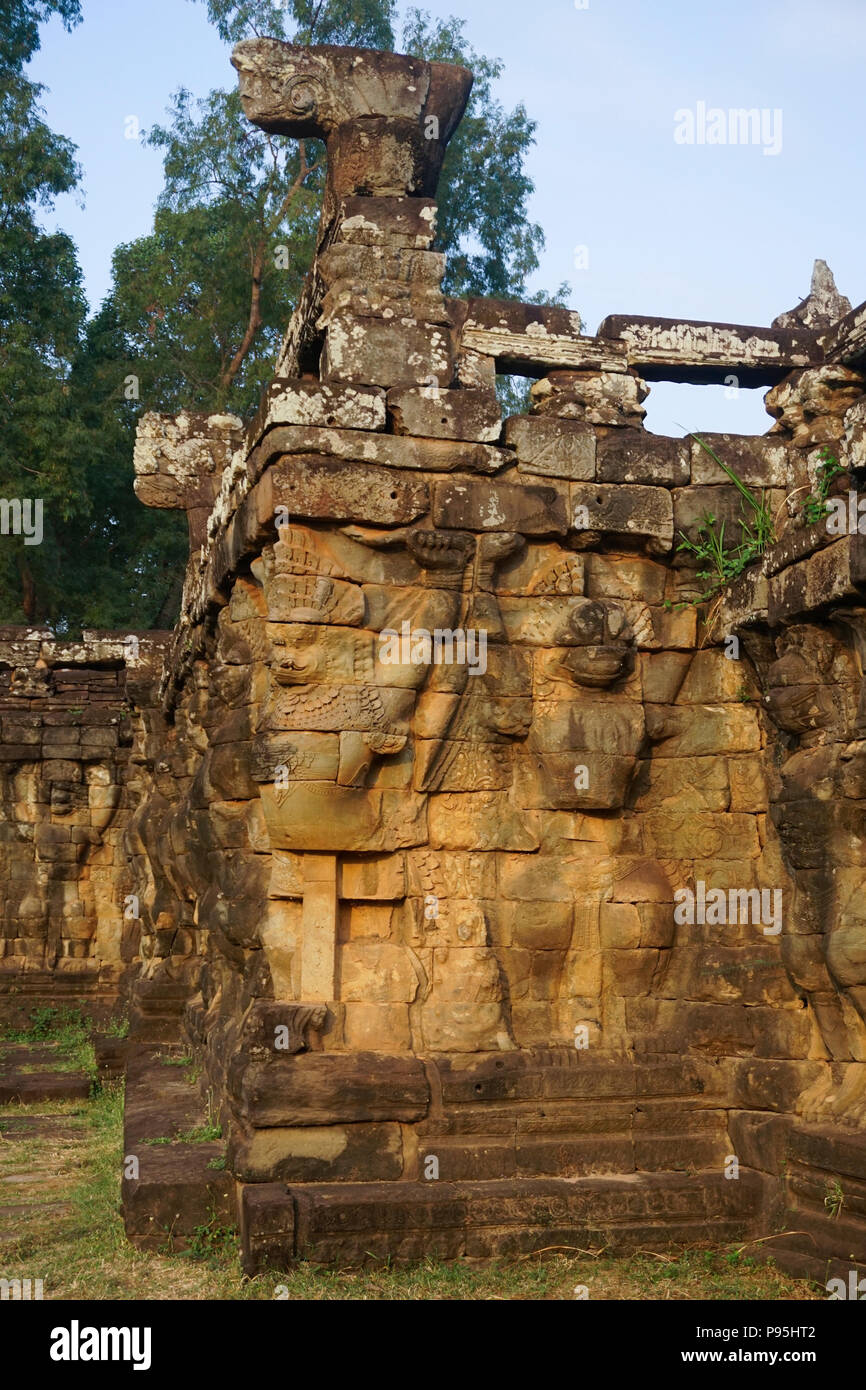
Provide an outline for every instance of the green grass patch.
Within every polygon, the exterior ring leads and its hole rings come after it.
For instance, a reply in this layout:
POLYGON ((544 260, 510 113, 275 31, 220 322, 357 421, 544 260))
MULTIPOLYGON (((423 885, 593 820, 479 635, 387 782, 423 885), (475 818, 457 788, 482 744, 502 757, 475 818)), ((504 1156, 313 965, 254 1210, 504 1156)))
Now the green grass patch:
POLYGON ((91 1041, 92 1023, 77 1009, 42 1006, 32 1010, 29 1027, 22 1029, 6 1029, 1 1039, 8 1043, 36 1046, 50 1046, 56 1054, 56 1060, 31 1066, 25 1063, 20 1070, 38 1071, 42 1070, 79 1071, 89 1076, 96 1085, 97 1070, 94 1049, 91 1041))

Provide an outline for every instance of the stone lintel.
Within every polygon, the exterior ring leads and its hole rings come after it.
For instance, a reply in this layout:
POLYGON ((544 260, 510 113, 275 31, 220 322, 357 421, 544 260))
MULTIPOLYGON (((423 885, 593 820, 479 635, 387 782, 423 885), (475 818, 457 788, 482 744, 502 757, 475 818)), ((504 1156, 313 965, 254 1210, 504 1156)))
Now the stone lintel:
POLYGON ((597 331, 600 339, 621 340, 627 349, 629 366, 637 370, 644 379, 699 384, 725 384, 727 376, 735 375, 740 386, 772 386, 793 370, 821 364, 824 359, 819 336, 808 329, 777 329, 724 323, 637 316, 613 315, 605 318, 597 331))

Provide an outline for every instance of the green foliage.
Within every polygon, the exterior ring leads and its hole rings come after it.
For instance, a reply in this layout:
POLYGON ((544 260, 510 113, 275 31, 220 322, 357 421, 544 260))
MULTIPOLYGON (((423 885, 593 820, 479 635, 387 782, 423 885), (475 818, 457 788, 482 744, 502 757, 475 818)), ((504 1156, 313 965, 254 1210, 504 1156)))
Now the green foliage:
POLYGON ((4 1041, 28 1045, 49 1044, 54 1048, 60 1063, 55 1069, 82 1071, 94 1080, 96 1076, 95 1054, 90 1039, 92 1026, 90 1020, 82 1015, 79 1009, 67 1007, 59 1009, 52 1006, 40 1006, 31 1011, 29 1026, 23 1029, 10 1029, 3 1034, 4 1041))
POLYGON ((438 194, 438 246, 449 251, 445 288, 453 296, 482 295, 508 299, 524 297, 526 280, 538 267, 544 237, 541 228, 528 220, 528 202, 534 187, 524 169, 524 161, 534 140, 536 126, 521 103, 510 113, 494 98, 493 85, 503 71, 502 63, 477 53, 464 37, 465 21, 454 18, 434 22, 429 14, 412 7, 403 28, 402 43, 404 50, 429 60, 460 64, 470 69, 475 77, 465 115, 447 149, 438 194))
POLYGON ((699 445, 727 475, 742 495, 741 516, 738 522, 739 538, 733 546, 725 540, 725 521, 720 522, 708 512, 697 530, 697 537, 693 540, 680 531, 682 539, 676 550, 692 554, 703 568, 698 568, 697 577, 707 583, 707 587, 691 604, 704 603, 740 576, 746 568, 760 558, 775 539, 773 519, 764 492, 758 497, 703 439, 693 436, 699 445))
POLYGON ((841 1213, 844 1202, 844 1191, 839 1180, 835 1179, 831 1181, 828 1179, 825 1184, 825 1191, 824 1204, 832 1219, 837 1219, 841 1213))
POLYGON ((246 38, 268 36, 305 44, 329 44, 388 49, 394 47, 395 0, 291 0, 288 5, 279 0, 206 0, 209 18, 224 41, 234 43, 246 38))
POLYGON ((209 1123, 191 1127, 187 1131, 178 1132, 174 1142, 190 1144, 213 1142, 222 1138, 222 1130, 219 1125, 209 1123))
POLYGON ((0 0, 0 67, 6 72, 20 72, 40 46, 39 26, 55 15, 60 17, 65 27, 70 30, 81 21, 80 0, 0 0))
POLYGON ((164 607, 187 555, 185 518, 147 512, 134 498, 131 460, 137 410, 124 400, 123 381, 130 370, 128 345, 115 313, 104 308, 85 329, 85 303, 75 248, 65 233, 44 233, 38 218, 52 207, 57 196, 75 189, 80 176, 73 144, 46 127, 38 102, 42 89, 21 76, 22 65, 38 46, 38 24, 55 12, 69 26, 80 17, 77 0, 16 3, 10 18, 7 0, 0 0, 0 93, 0 395, 4 427, 0 435, 0 497, 43 500, 43 544, 27 546, 23 537, 4 536, 0 545, 0 622, 49 622, 61 634, 82 627, 154 626, 174 620, 164 607))
POLYGON ((114 283, 111 302, 139 371, 141 397, 149 409, 170 411, 182 408, 252 413, 272 372, 274 358, 313 255, 323 177, 323 146, 277 140, 245 122, 237 93, 214 92, 200 102, 183 90, 174 97, 169 127, 155 127, 148 135, 149 144, 164 151, 165 181, 151 234, 116 250, 114 261, 114 283))
MULTIPOLYGON (((183 89, 175 95, 167 125, 154 127, 146 138, 164 157, 165 182, 152 232, 115 252, 112 302, 140 371, 142 397, 150 409, 229 409, 244 416, 256 407, 311 260, 324 186, 325 151, 321 142, 291 140, 266 134, 245 121, 237 92, 216 90, 200 101, 183 89)), ((532 184, 522 168, 536 129, 521 105, 508 114, 492 95, 502 65, 475 52, 464 38, 462 20, 434 21, 420 10, 411 9, 403 29, 402 47, 427 59, 463 63, 476 77, 466 116, 448 148, 440 186, 438 245, 450 249, 445 288, 452 295, 480 294, 508 298, 524 296, 527 277, 537 269, 544 235, 527 217, 532 184)), ((264 34, 308 42, 394 47, 394 0, 326 0, 282 6, 270 0, 207 0, 208 15, 226 41, 264 34)))
POLYGON ((805 499, 801 512, 801 520, 805 526, 821 522, 827 515, 830 488, 837 477, 846 471, 826 445, 820 452, 819 457, 820 461, 816 470, 815 491, 805 499))
MULTIPOLYGON (((50 210, 57 196, 74 188, 80 176, 73 145, 45 125, 39 101, 43 89, 23 77, 23 66, 39 45, 38 24, 52 12, 61 14, 68 26, 78 18, 78 6, 68 2, 14 4, 0 2, 0 361, 0 401, 4 427, 0 435, 0 496, 42 500, 47 525, 68 518, 76 507, 75 486, 64 465, 60 446, 69 418, 66 382, 86 311, 74 244, 62 233, 45 233, 37 217, 50 210)), ((41 618, 37 596, 38 553, 44 567, 50 543, 41 546, 25 546, 23 537, 4 536, 0 551, 0 615, 7 621, 41 618)))
POLYGON ((194 1260, 203 1262, 215 1268, 226 1261, 234 1262, 237 1258, 237 1232, 234 1227, 221 1224, 215 1214, 209 1223, 200 1225, 195 1228, 186 1253, 194 1260))
POLYGON ((130 1021, 128 1017, 113 1017, 107 1024, 104 1030, 106 1036, 124 1039, 128 1037, 130 1026, 130 1021))

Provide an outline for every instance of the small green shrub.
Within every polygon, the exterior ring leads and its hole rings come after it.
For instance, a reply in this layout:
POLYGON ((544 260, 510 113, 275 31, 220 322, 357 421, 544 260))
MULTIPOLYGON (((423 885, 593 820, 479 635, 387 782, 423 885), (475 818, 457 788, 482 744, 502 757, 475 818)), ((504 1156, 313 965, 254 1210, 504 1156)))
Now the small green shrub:
POLYGON ((838 476, 846 471, 826 445, 820 452, 821 461, 816 470, 815 491, 805 499, 801 512, 801 520, 804 525, 811 525, 821 521, 827 516, 829 492, 833 482, 838 476))

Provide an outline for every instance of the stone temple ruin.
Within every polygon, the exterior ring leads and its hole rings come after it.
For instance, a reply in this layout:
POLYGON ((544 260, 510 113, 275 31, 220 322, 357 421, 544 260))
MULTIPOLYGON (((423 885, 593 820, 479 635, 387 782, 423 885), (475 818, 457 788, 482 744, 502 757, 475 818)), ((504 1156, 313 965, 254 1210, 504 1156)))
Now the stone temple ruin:
POLYGON ((819 261, 810 297, 768 328, 615 316, 587 337, 577 315, 559 308, 442 296, 443 255, 434 250, 436 177, 472 84, 468 71, 399 55, 258 40, 234 50, 246 117, 268 131, 327 140, 328 182, 315 259, 257 418, 145 415, 135 448, 136 490, 143 504, 187 511, 192 545, 181 616, 174 634, 87 634, 75 645, 23 628, 0 631, 3 905, 0 974, 3 1017, 23 1017, 36 1001, 77 1000, 97 1019, 128 1004, 126 1153, 139 1159, 122 1192, 129 1239, 148 1248, 183 1239, 211 1215, 238 1225, 246 1265, 492 1256, 559 1246, 772 1238, 754 1247, 801 1274, 866 1266, 866 523, 858 530, 856 489, 866 474, 866 305, 852 312, 819 261), (643 429, 647 381, 722 382, 733 373, 742 386, 766 386, 773 428, 763 437, 665 438, 643 429), (768 500, 779 538, 706 613, 694 557, 676 547, 711 513, 737 532, 743 496, 704 445, 768 500), (826 447, 845 469, 832 484, 855 518, 842 534, 800 518, 826 447), (503 422, 494 387, 497 372, 533 378, 530 412, 503 422), (201 1090, 155 1060, 154 1049, 194 1047, 201 1090), (220 1123, 224 1139, 147 1145, 203 1123, 220 1123))

